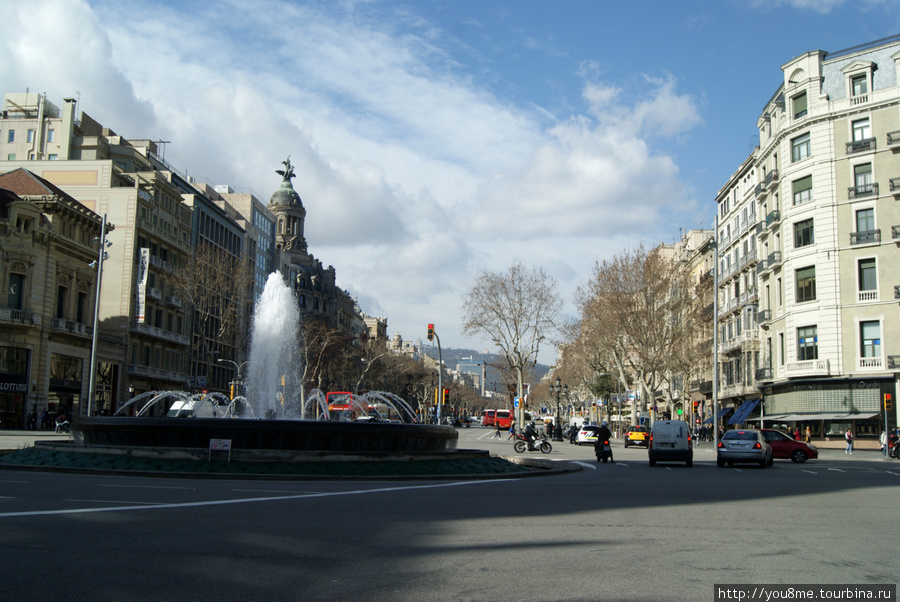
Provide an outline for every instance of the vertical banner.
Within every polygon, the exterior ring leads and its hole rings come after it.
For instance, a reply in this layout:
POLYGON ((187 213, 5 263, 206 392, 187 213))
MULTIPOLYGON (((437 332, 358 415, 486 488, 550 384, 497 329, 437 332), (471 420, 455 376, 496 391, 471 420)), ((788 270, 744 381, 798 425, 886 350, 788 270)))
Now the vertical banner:
POLYGON ((145 323, 146 288, 147 284, 150 259, 150 248, 140 248, 140 257, 137 277, 136 306, 136 321, 139 323, 145 323))

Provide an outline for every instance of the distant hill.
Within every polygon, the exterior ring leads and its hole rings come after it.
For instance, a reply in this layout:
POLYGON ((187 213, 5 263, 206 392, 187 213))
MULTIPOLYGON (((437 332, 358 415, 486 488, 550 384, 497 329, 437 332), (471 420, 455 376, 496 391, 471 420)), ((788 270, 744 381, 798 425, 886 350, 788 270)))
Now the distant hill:
MULTIPOLYGON (((450 369, 458 369, 460 365, 467 366, 479 366, 483 363, 487 362, 486 373, 486 386, 488 390, 492 389, 492 383, 503 383, 502 372, 493 366, 498 365, 505 366, 505 361, 493 353, 484 353, 469 349, 442 348, 441 355, 445 366, 450 369)), ((538 363, 533 369, 531 382, 535 384, 541 380, 550 370, 550 366, 538 363)), ((438 359, 438 351, 437 346, 430 346, 424 342, 423 353, 436 360, 438 359)))

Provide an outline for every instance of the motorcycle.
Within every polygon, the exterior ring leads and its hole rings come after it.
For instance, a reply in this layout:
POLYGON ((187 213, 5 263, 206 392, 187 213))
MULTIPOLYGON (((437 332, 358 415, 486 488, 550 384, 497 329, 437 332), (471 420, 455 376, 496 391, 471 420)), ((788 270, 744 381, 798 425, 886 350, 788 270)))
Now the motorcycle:
POLYGON ((896 458, 900 457, 900 437, 894 435, 890 435, 888 439, 888 456, 891 458, 896 458))
POLYGON ((601 461, 605 463, 609 460, 610 462, 614 462, 611 446, 609 440, 605 440, 601 442, 598 441, 595 445, 595 452, 598 462, 601 461))
POLYGON ((527 439, 524 435, 517 433, 516 436, 516 440, 514 443, 514 450, 518 453, 524 453, 526 450, 531 451, 537 451, 538 449, 545 454, 549 454, 552 450, 552 446, 545 435, 540 436, 540 438, 536 439, 533 446, 529 446, 527 439))

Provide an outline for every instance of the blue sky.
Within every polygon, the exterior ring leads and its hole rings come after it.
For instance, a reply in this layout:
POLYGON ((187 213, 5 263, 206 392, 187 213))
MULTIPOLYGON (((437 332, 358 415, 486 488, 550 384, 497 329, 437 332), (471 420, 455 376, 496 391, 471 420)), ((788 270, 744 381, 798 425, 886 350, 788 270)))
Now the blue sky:
MULTIPOLYGON (((198 179, 253 190, 266 201, 281 181, 274 171, 289 154, 296 167, 295 186, 306 207, 309 251, 337 269, 339 284, 353 294, 367 313, 388 318, 389 331, 413 340, 423 338, 426 323, 435 322, 444 345, 486 349, 484 343, 460 338, 461 301, 479 269, 503 270, 514 261, 541 266, 554 275, 567 303, 597 261, 633 245, 676 241, 682 228, 710 227, 716 192, 751 151, 760 112, 781 81, 780 65, 809 50, 835 51, 900 33, 900 2, 871 0, 547 1, 500 0, 303 2, 294 0, 163 1, 106 0, 4 0, 2 8, 7 36, 0 40, 0 84, 3 92, 43 91, 59 106, 63 97, 79 96, 82 110, 125 137, 169 140, 165 159, 198 179)), ((540 358, 550 364, 555 354, 547 348, 540 358)))

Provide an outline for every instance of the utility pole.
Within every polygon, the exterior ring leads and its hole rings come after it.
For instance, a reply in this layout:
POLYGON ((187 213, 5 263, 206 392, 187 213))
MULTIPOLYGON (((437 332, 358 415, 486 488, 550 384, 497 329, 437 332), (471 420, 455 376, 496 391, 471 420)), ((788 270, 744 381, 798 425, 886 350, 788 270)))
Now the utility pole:
POLYGON ((436 419, 438 424, 440 424, 441 411, 441 407, 443 400, 442 373, 442 354, 440 340, 436 332, 433 324, 428 324, 427 340, 436 340, 438 348, 439 358, 438 390, 438 397, 436 405, 436 419))

